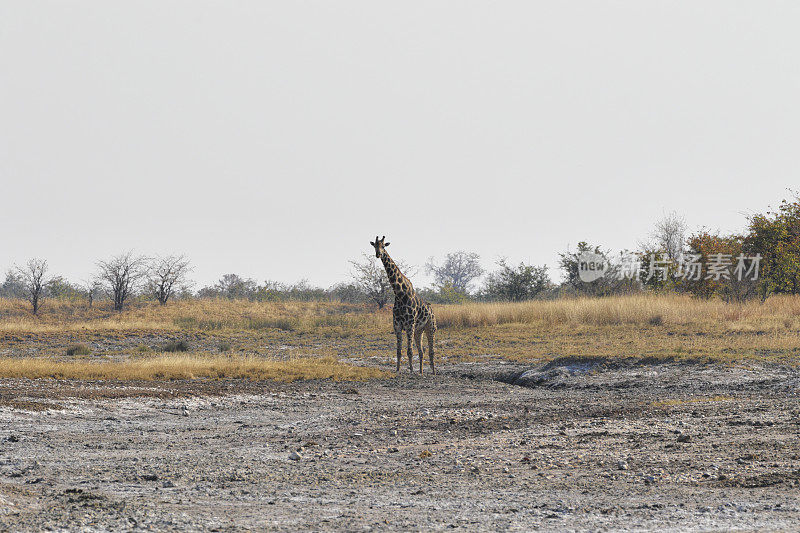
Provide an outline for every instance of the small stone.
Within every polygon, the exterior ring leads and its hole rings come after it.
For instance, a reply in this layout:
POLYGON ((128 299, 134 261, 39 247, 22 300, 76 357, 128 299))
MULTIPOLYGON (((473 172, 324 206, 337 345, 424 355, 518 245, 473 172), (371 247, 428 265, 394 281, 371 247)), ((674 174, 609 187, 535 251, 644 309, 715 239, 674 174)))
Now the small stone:
POLYGON ((144 474, 140 477, 145 481, 157 481, 159 478, 157 474, 151 473, 146 473, 148 474, 144 474))
POLYGON ((629 466, 627 462, 625 461, 619 461, 617 465, 618 469, 621 470, 628 470, 629 468, 629 466))
POLYGON ((388 447, 388 452, 391 453, 395 453, 399 452, 399 449, 396 447, 390 447, 389 449, 388 447))
POLYGON ((688 434, 682 433, 677 436, 677 442, 683 443, 690 442, 691 438, 692 437, 688 434))
POLYGON ((299 461, 302 459, 302 455, 296 451, 292 451, 289 455, 289 459, 295 461, 299 461))

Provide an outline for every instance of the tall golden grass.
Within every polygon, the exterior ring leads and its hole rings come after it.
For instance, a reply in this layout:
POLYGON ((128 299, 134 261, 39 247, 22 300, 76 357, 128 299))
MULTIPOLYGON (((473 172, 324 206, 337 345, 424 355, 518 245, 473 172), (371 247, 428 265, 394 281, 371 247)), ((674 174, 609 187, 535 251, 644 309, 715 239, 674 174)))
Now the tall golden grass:
POLYGON ((26 301, 0 299, 0 332, 17 333, 25 332, 38 333, 51 333, 85 331, 103 332, 108 331, 158 330, 165 331, 196 330, 236 330, 275 329, 287 331, 310 331, 322 328, 343 330, 371 325, 376 326, 382 321, 372 310, 364 306, 326 302, 253 302, 245 300, 203 299, 171 302, 165 306, 150 302, 140 302, 129 305, 123 312, 114 312, 109 304, 100 304, 90 308, 86 304, 46 300, 38 316, 32 315, 26 301))
POLYGON ((361 367, 345 364, 331 357, 317 358, 304 358, 285 361, 276 361, 250 357, 233 357, 178 355, 165 355, 144 359, 133 359, 119 362, 57 361, 45 358, 0 358, 0 378, 16 378, 39 379, 45 378, 93 380, 102 379, 125 380, 162 380, 207 378, 216 379, 224 378, 258 380, 273 380, 291 382, 298 380, 323 379, 354 381, 386 377, 388 373, 375 368, 361 367))
POLYGON ((727 303, 720 300, 701 300, 682 295, 643 294, 639 295, 602 298, 581 298, 511 303, 472 303, 435 307, 437 322, 441 327, 466 328, 510 323, 531 324, 548 326, 565 325, 583 325, 608 326, 629 324, 638 325, 687 325, 691 324, 726 323, 748 324, 761 327, 782 327, 795 324, 800 318, 800 296, 773 296, 763 303, 754 301, 741 304, 727 303))
MULTIPOLYGON (((150 303, 139 303, 118 314, 105 305, 89 308, 79 303, 46 301, 39 316, 33 316, 24 301, 0 299, 0 332, 56 333, 81 331, 182 330, 246 330, 273 329, 296 332, 327 330, 341 334, 367 330, 385 330, 391 322, 390 311, 377 312, 368 306, 325 302, 260 302, 221 300, 192 300, 171 302, 166 306, 150 303)), ((433 306, 439 328, 468 328, 512 323, 548 326, 563 325, 583 325, 608 326, 629 324, 646 326, 651 325, 726 324, 736 327, 793 327, 800 318, 800 296, 779 295, 769 298, 766 302, 726 303, 720 300, 701 300, 682 295, 643 294, 639 295, 602 298, 580 298, 512 303, 471 303, 433 306)))

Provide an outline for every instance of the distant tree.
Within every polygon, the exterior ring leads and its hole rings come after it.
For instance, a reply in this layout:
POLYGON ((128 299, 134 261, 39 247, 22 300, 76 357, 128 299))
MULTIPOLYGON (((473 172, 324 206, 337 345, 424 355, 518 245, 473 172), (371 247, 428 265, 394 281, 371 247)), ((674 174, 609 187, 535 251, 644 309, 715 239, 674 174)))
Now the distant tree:
POLYGON ((215 291, 218 296, 230 299, 252 299, 256 294, 258 287, 256 281, 250 278, 245 279, 235 274, 227 274, 222 276, 214 287, 215 291))
POLYGON ((363 292, 366 296, 368 300, 376 304, 379 309, 383 309, 393 296, 393 292, 384 268, 381 263, 365 253, 360 261, 349 261, 353 268, 351 275, 354 282, 363 292))
POLYGON ((354 282, 348 283, 344 282, 335 285, 328 289, 328 293, 332 299, 345 303, 362 303, 367 301, 367 296, 364 291, 362 286, 354 282))
POLYGON ((46 296, 59 300, 75 300, 82 299, 83 295, 83 290, 81 286, 74 285, 61 276, 56 276, 47 281, 46 288, 46 296))
MULTIPOLYGON (((361 260, 355 260, 349 261, 352 267, 351 276, 353 281, 361 290, 366 295, 366 299, 376 304, 380 310, 387 304, 393 301, 394 293, 385 270, 381 262, 369 254, 363 253, 361 260)), ((413 276, 416 270, 400 260, 394 262, 405 276, 413 276)))
POLYGON ((122 311, 126 300, 135 292, 139 284, 146 275, 147 258, 129 253, 116 256, 106 261, 101 261, 97 263, 99 269, 98 278, 112 298, 115 311, 122 311))
POLYGON ((764 299, 770 292, 781 293, 800 294, 800 196, 791 201, 785 199, 776 211, 752 216, 749 221, 748 233, 743 240, 743 248, 748 255, 761 254, 761 284, 759 289, 764 299))
POLYGON ((444 283, 446 284, 422 289, 418 291, 419 295, 428 303, 441 304, 455 304, 464 303, 469 301, 473 298, 468 294, 455 288, 450 282, 444 283))
POLYGON ((622 264, 611 259, 609 251, 603 249, 599 246, 593 246, 584 241, 580 241, 575 252, 567 251, 559 254, 559 266, 564 275, 563 289, 579 295, 598 296, 606 296, 634 292, 640 290, 640 283, 638 279, 634 279, 621 275, 622 264), (581 257, 585 254, 594 254, 601 257, 608 264, 604 275, 595 281, 585 282, 580 279, 580 269, 581 257))
POLYGON ((311 283, 306 279, 301 279, 300 281, 285 285, 284 288, 285 299, 301 301, 315 301, 327 299, 327 293, 323 288, 311 285, 311 283))
MULTIPOLYGON (((700 267, 698 274, 688 276, 680 281, 681 287, 693 295, 702 298, 720 297, 726 301, 742 302, 760 295, 763 299, 767 298, 765 293, 758 293, 762 283, 751 274, 735 272, 738 262, 737 257, 744 254, 744 237, 740 235, 722 235, 703 230, 691 236, 688 241, 690 254, 694 255, 700 267), (715 274, 709 270, 709 266, 714 264, 714 259, 718 260, 718 265, 726 264, 720 274, 715 274)), ((748 269, 751 264, 747 263, 748 269)))
POLYGON ((147 285, 148 291, 161 305, 165 305, 175 292, 186 285, 188 275, 191 270, 190 263, 183 255, 168 255, 170 256, 158 257, 152 260, 149 266, 147 276, 147 285))
POLYGON ((653 290, 676 290, 681 286, 676 280, 676 275, 684 255, 686 244, 686 225, 684 217, 673 212, 664 216, 656 222, 654 229, 650 234, 651 241, 639 244, 639 255, 641 267, 640 274, 640 280, 644 287, 653 290))
POLYGON ((102 283, 95 278, 91 277, 80 283, 81 289, 87 300, 89 307, 93 306, 94 299, 102 294, 104 290, 102 283))
POLYGON ((434 274, 434 285, 440 288, 449 285, 455 290, 467 294, 470 292, 472 282, 483 274, 483 270, 479 262, 480 256, 473 252, 458 251, 447 254, 444 260, 441 264, 437 264, 431 257, 426 264, 426 272, 434 274))
POLYGON ((687 228, 684 217, 674 212, 664 216, 656 222, 654 230, 650 233, 656 247, 664 253, 671 262, 678 262, 683 253, 686 243, 686 236, 687 228))
POLYGON ((522 263, 515 267, 508 265, 504 258, 498 261, 499 270, 488 275, 483 289, 480 294, 482 298, 492 300, 521 301, 534 298, 552 287, 546 266, 535 266, 522 263))
POLYGON ((32 306, 32 310, 34 315, 38 314, 41 302, 48 279, 45 278, 48 268, 46 260, 38 259, 33 258, 29 260, 24 267, 16 267, 17 275, 22 282, 24 287, 24 296, 32 306))
POLYGON ((587 290, 584 282, 580 279, 579 272, 580 258, 582 254, 589 253, 593 253, 598 255, 608 261, 608 252, 603 250, 600 246, 593 246, 584 241, 580 241, 577 246, 577 250, 574 252, 567 251, 560 254, 559 266, 563 273, 565 285, 579 292, 587 290))
POLYGON ((5 298, 25 298, 25 285, 22 278, 14 269, 10 269, 6 274, 5 280, 0 286, 0 297, 5 298))
POLYGON ((197 291, 196 297, 202 299, 210 299, 219 298, 222 296, 218 290, 216 285, 211 286, 207 286, 203 287, 197 291))
POLYGON ((308 280, 303 279, 294 283, 283 283, 271 280, 266 280, 263 286, 257 287, 253 296, 254 300, 263 301, 287 300, 302 301, 317 301, 329 299, 329 294, 325 289, 311 285, 308 280))

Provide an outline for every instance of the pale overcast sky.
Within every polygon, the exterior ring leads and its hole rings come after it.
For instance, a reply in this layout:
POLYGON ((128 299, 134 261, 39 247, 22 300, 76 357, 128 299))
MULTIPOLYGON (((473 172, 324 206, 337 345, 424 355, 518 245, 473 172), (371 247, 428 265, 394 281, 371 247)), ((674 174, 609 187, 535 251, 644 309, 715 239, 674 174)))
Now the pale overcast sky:
POLYGON ((368 242, 377 234, 386 235, 394 257, 422 266, 428 256, 464 249, 480 253, 487 268, 499 257, 555 267, 558 253, 584 239, 616 250, 635 247, 662 214, 676 209, 691 226, 733 231, 743 230, 747 215, 778 204, 798 182, 800 147, 800 3, 715 1, 510 2, 252 1, 53 2, 0 0, 0 221, 0 270, 33 256, 49 259, 52 270, 76 281, 89 276, 97 259, 130 249, 146 254, 181 252, 191 257, 200 286, 232 271, 262 281, 307 279, 324 287, 347 278, 348 260, 371 250, 368 242))

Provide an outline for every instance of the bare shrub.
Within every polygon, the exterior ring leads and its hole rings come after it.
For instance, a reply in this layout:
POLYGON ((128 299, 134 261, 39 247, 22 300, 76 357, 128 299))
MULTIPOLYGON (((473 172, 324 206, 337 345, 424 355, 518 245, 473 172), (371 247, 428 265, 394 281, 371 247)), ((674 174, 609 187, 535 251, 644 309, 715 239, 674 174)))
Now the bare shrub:
POLYGON ((125 301, 134 293, 138 285, 146 274, 147 258, 129 252, 125 254, 116 256, 107 261, 98 261, 99 272, 98 277, 112 297, 114 305, 114 310, 119 311, 123 310, 125 301))
POLYGON ((24 288, 24 298, 31 304, 32 308, 33 314, 38 314, 41 302, 48 280, 45 278, 48 268, 46 260, 38 259, 34 258, 29 260, 24 267, 16 267, 16 272, 18 277, 21 281, 24 288))
MULTIPOLYGON (((368 300, 376 304, 380 310, 387 304, 393 301, 394 293, 382 263, 369 254, 363 253, 361 259, 350 261, 353 270, 351 274, 352 279, 365 295, 368 300)), ((407 276, 413 276, 416 270, 411 267, 402 261, 395 261, 398 268, 407 276)))
POLYGON ((453 290, 468 294, 471 288, 471 283, 482 275, 484 271, 479 262, 480 256, 473 252, 458 251, 447 254, 443 263, 437 264, 431 257, 426 264, 426 272, 434 274, 435 284, 438 287, 452 286, 453 290))
POLYGON ((154 258, 150 263, 147 275, 147 287, 148 291, 161 305, 165 305, 177 290, 186 286, 187 282, 187 276, 191 270, 190 263, 183 255, 170 255, 168 256, 154 258))

